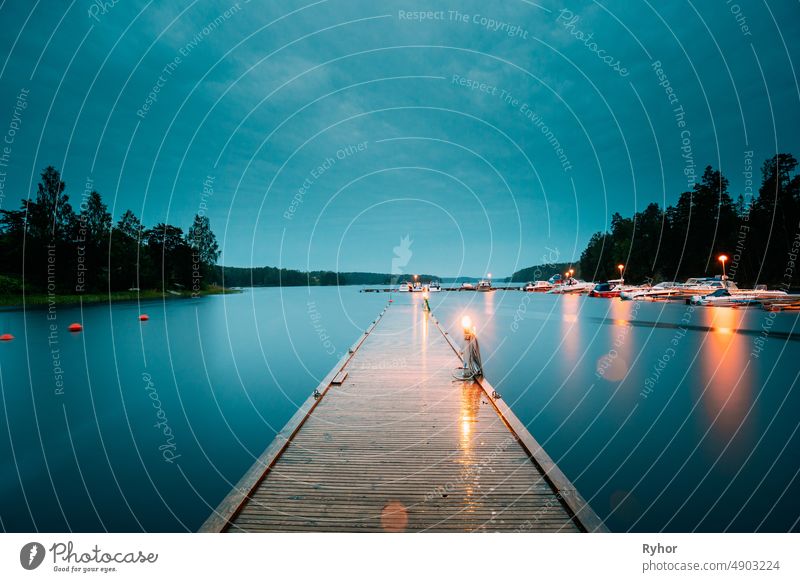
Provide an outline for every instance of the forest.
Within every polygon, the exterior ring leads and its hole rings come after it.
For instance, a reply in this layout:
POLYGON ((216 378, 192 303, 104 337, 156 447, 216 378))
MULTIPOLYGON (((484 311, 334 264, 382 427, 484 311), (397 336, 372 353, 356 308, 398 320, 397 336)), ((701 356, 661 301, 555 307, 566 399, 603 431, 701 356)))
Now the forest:
MULTIPOLYGON (((115 224, 101 195, 93 189, 85 189, 75 209, 59 172, 50 165, 42 172, 35 196, 22 200, 19 210, 0 210, 0 296, 13 297, 22 294, 23 282, 27 294, 79 295, 134 290, 158 290, 194 294, 206 290, 209 286, 242 287, 254 286, 389 285, 410 277, 378 273, 317 271, 308 272, 270 267, 224 267, 216 264, 221 252, 207 216, 198 214, 186 232, 179 226, 163 223, 146 228, 131 210, 127 210, 115 224)), ((434 279, 432 275, 421 275, 423 280, 434 279)))
MULTIPOLYGON (((59 171, 49 165, 42 173, 35 195, 22 200, 19 210, 0 210, 0 296, 20 295, 23 281, 26 293, 75 295, 144 289, 198 294, 211 286, 389 285, 407 277, 378 273, 315 271, 309 272, 271 267, 223 267, 216 264, 221 252, 207 216, 198 213, 185 233, 181 227, 163 222, 148 228, 128 209, 115 224, 99 192, 86 188, 74 208, 59 171)), ((681 193, 676 203, 663 209, 655 202, 630 217, 612 214, 609 231, 594 233, 574 269, 586 280, 602 280, 618 277, 618 265, 623 263, 625 279, 630 282, 677 280, 720 273, 719 255, 727 255, 727 276, 743 285, 766 284, 786 289, 798 286, 798 275, 794 267, 800 247, 800 178, 797 159, 785 152, 766 160, 761 167, 761 184, 732 199, 727 178, 709 165, 691 191, 681 193)), ((518 283, 566 270, 568 263, 525 268, 509 278, 518 283)), ((423 280, 439 279, 432 275, 420 275, 423 280)))
POLYGON ((198 213, 186 232, 179 226, 163 223, 146 228, 131 210, 127 210, 115 224, 100 194, 93 189, 85 188, 75 209, 66 191, 66 186, 58 170, 49 165, 42 173, 35 196, 23 199, 19 210, 0 210, 0 294, 12 295, 21 293, 23 281, 26 293, 79 295, 141 289, 176 290, 197 294, 216 282, 215 264, 219 256, 219 247, 207 216, 198 213))
POLYGON ((786 289, 798 286, 798 275, 794 266, 800 244, 800 177, 797 172, 798 161, 789 153, 774 155, 761 166, 761 183, 756 194, 754 187, 733 199, 729 191, 729 181, 721 172, 708 166, 692 190, 681 194, 676 204, 663 209, 653 202, 629 218, 616 213, 611 217, 610 232, 595 232, 580 258, 580 272, 586 280, 602 280, 618 277, 617 265, 625 264, 625 279, 630 282, 685 280, 689 277, 721 274, 720 254, 728 257, 726 270, 729 278, 745 285, 766 284, 786 289))

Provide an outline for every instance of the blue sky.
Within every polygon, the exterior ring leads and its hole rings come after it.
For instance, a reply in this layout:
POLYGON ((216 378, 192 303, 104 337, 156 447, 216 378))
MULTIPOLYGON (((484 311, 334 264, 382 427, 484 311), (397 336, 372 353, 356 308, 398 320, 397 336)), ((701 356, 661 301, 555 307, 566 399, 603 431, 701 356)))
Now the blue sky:
POLYGON ((61 169, 73 200, 78 200, 88 178, 118 216, 129 207, 149 225, 166 221, 185 227, 204 202, 222 247, 224 264, 389 272, 402 236, 411 236, 410 258, 402 271, 458 275, 506 274, 549 258, 576 259, 592 233, 606 227, 613 211, 630 214, 652 201, 671 204, 707 163, 723 169, 736 196, 745 187, 746 152, 752 151, 753 170, 777 151, 799 154, 800 100, 795 62, 800 54, 800 9, 796 2, 504 2, 377 2, 336 0, 313 2, 105 2, 5 2, 0 8, 0 79, 0 133, 7 134, 20 90, 29 91, 8 158, 1 207, 16 207, 19 199, 34 191, 40 170, 49 163, 61 169))

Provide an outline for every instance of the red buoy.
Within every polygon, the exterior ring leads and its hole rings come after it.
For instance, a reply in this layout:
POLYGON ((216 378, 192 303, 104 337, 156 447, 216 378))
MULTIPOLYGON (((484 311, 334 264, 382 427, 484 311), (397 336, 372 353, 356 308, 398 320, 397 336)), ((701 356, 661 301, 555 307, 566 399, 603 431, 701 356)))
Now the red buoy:
POLYGON ((68 330, 72 332, 77 332, 82 331, 83 328, 81 324, 77 323, 73 323, 68 326, 68 330))
POLYGON ((141 321, 145 321, 149 320, 149 315, 145 314, 141 314, 138 319, 141 321))
POLYGON ((0 335, 0 341, 10 341, 14 339, 14 337, 13 335, 9 333, 5 333, 5 334, 0 335))

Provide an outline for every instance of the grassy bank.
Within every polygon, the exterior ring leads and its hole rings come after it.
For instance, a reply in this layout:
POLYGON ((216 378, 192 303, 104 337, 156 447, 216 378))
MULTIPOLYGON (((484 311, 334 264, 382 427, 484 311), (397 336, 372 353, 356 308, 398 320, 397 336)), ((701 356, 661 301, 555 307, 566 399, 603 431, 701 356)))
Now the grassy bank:
MULTIPOLYGON (((118 291, 109 293, 87 294, 69 294, 59 293, 52 297, 42 293, 26 293, 24 299, 24 303, 26 307, 44 306, 49 304, 53 299, 59 305, 102 303, 126 301, 140 301, 160 299, 186 299, 192 297, 192 292, 188 291, 175 292, 177 291, 163 292, 159 290, 143 290, 139 291, 118 291)), ((23 307, 23 297, 21 293, 0 293, 0 306, 23 307)), ((236 293, 241 291, 215 286, 211 286, 198 292, 199 296, 236 293)))

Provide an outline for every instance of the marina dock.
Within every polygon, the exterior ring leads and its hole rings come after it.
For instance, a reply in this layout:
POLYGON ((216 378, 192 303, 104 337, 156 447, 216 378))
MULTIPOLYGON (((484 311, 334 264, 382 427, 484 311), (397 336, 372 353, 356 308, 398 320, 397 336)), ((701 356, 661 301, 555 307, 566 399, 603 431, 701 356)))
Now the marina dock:
POLYGON ((452 371, 461 365, 460 347, 417 300, 409 305, 393 304, 385 308, 354 345, 321 382, 275 439, 201 527, 201 532, 399 532, 404 531, 531 532, 606 532, 602 521, 486 380, 457 381, 452 371))

